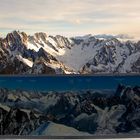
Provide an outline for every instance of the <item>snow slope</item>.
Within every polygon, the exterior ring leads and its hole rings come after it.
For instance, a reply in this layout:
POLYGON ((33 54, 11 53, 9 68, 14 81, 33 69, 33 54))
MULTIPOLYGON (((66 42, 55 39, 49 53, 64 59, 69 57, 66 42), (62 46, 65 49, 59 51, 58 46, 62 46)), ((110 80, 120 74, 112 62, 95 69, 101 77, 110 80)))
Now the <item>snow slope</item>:
POLYGON ((43 124, 33 132, 29 135, 31 135, 36 136, 34 135, 40 136, 38 135, 47 136, 91 136, 90 134, 83 132, 81 132, 71 127, 65 126, 66 125, 57 124, 52 122, 48 122, 43 124))

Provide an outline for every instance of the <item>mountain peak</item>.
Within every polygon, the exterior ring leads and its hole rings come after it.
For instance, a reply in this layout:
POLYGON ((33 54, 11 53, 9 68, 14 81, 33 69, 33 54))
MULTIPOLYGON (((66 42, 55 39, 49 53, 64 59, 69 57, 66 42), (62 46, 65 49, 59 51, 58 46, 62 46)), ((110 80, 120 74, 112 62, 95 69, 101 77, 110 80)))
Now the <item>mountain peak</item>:
MULTIPOLYGON (((29 37, 25 32, 14 31, 8 34, 7 34, 6 38, 1 40, 0 43, 2 49, 3 55, 1 56, 6 56, 6 58, 3 57, 3 69, 7 64, 7 60, 11 60, 11 56, 13 57, 12 60, 19 54, 21 59, 24 64, 29 64, 26 62, 34 63, 38 60, 44 60, 44 67, 50 67, 56 71, 59 69, 63 69, 64 73, 82 73, 80 74, 86 73, 90 74, 95 73, 126 73, 128 72, 139 73, 140 46, 139 43, 129 42, 123 42, 114 37, 107 39, 98 39, 90 34, 84 36, 69 38, 60 35, 52 36, 45 34, 47 33, 39 32, 29 37)), ((30 73, 27 70, 26 73, 30 73)), ((36 67, 39 69, 39 66, 36 67)), ((8 61, 11 62, 13 61, 8 61)), ((35 70, 30 70, 33 71, 35 70)))
POLYGON ((16 30, 12 32, 7 34, 6 38, 5 38, 9 45, 15 44, 15 43, 19 44, 27 42, 28 38, 27 34, 24 32, 16 31, 16 30))
POLYGON ((35 33, 34 36, 37 38, 35 39, 40 39, 40 38, 44 40, 46 37, 47 39, 47 34, 42 32, 37 32, 39 33, 35 33))

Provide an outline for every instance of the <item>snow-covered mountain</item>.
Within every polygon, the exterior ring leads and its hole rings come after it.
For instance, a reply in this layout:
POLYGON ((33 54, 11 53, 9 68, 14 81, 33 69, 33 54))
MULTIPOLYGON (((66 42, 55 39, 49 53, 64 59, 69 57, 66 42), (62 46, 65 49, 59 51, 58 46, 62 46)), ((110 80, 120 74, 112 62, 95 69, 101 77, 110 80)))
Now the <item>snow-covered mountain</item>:
POLYGON ((88 91, 74 91, 52 92, 41 92, 33 91, 13 90, 1 88, 0 91, 0 135, 30 135, 63 136, 86 136, 95 135, 126 134, 140 134, 140 86, 130 87, 119 85, 116 91, 112 91, 112 94, 107 94, 102 91, 86 90, 88 91))
MULTIPOLYGON (((121 41, 117 39, 117 36, 105 39, 99 39, 99 36, 86 35, 86 36, 68 38, 63 36, 58 35, 54 36, 50 36, 45 33, 35 33, 32 37, 23 32, 15 31, 10 33, 4 38, 0 38, 0 73, 3 74, 82 74, 105 73, 140 73, 140 42, 126 41, 121 41)), ((125 36, 121 36, 121 38, 125 36)))

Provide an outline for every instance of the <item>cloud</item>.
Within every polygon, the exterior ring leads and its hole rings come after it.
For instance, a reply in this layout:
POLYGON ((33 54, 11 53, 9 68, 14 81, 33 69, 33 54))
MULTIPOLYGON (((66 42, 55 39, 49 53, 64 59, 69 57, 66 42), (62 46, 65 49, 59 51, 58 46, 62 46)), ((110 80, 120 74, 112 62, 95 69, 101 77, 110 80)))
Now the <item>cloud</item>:
POLYGON ((28 30, 29 34, 31 32, 41 31, 53 33, 57 32, 74 34, 81 33, 93 33, 91 34, 100 33, 121 33, 125 32, 132 34, 140 34, 140 29, 136 27, 140 24, 140 1, 138 0, 110 0, 52 0, 0 0, 1 5, 0 20, 0 31, 4 31, 4 29, 17 29, 28 30))

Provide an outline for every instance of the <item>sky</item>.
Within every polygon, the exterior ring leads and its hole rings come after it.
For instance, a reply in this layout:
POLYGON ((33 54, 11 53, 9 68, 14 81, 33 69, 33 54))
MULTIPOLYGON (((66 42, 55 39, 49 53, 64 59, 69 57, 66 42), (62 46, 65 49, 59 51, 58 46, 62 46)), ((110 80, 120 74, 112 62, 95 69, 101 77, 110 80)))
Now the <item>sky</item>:
POLYGON ((76 35, 95 34, 127 34, 133 36, 140 37, 140 0, 0 0, 0 36, 5 35, 9 32, 16 30, 24 31, 29 34, 32 34, 36 32, 45 32, 49 34, 58 34, 70 36, 76 35))

